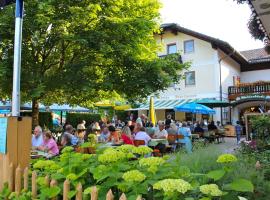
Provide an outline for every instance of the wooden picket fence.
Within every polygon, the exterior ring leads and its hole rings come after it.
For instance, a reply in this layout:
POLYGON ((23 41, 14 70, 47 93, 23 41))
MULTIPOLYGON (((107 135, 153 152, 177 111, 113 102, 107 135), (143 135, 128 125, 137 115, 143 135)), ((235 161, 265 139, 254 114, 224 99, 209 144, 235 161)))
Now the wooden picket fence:
MULTIPOLYGON (((36 170, 32 172, 31 177, 29 177, 29 169, 27 168, 23 169, 22 170, 20 166, 18 166, 15 171, 14 168, 13 164, 10 164, 8 169, 7 170, 7 177, 8 177, 7 181, 9 190, 16 193, 18 195, 19 195, 23 188, 24 191, 29 191, 29 178, 31 178, 31 186, 32 198, 35 199, 38 195, 37 174, 36 170)), ((70 181, 66 179, 64 183, 63 184, 63 195, 62 193, 63 200, 68 200, 68 194, 70 190, 70 181)), ((76 195, 75 199, 78 200, 82 200, 83 198, 83 188, 81 184, 82 183, 79 183, 76 188, 76 195)), ((58 185, 57 181, 53 179, 51 181, 49 176, 45 176, 45 184, 49 187, 53 187, 58 185)), ((95 185, 92 189, 91 194, 91 200, 98 200, 98 191, 96 186, 95 185)), ((109 190, 106 196, 106 200, 113 200, 114 196, 111 190, 109 190)), ((125 194, 124 193, 120 196, 119 200, 127 200, 127 198, 125 194)), ((139 195, 137 199, 138 200, 142 200, 142 199, 139 195)), ((53 198, 53 200, 58 200, 57 196, 53 198)))

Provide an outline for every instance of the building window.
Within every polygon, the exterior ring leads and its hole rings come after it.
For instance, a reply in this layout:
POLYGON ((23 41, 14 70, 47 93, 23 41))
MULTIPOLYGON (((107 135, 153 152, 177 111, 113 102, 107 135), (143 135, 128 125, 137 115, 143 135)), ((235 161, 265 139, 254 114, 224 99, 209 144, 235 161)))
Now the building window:
POLYGON ((184 41, 184 53, 193 53, 194 51, 194 40, 187 40, 189 41, 184 41))
POLYGON ((173 44, 168 44, 167 47, 167 54, 172 54, 177 53, 177 47, 175 43, 173 44))
POLYGON ((191 86, 195 85, 195 71, 191 71, 189 72, 185 72, 185 85, 187 86, 191 86))

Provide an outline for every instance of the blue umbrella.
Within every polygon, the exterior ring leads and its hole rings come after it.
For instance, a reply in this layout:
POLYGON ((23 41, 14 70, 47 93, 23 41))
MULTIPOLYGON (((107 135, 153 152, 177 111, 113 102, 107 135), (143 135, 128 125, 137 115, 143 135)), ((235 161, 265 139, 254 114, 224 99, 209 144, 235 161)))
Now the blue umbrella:
POLYGON ((212 109, 206 106, 199 104, 192 102, 194 103, 188 103, 180 105, 179 105, 175 107, 174 108, 175 111, 183 112, 187 112, 201 114, 215 114, 215 110, 212 109))

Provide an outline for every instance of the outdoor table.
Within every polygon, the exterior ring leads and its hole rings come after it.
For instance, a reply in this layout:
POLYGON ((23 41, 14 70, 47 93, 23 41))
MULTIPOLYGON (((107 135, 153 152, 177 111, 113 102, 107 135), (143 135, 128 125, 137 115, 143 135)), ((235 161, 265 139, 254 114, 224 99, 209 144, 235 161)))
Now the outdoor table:
POLYGON ((154 147, 161 143, 162 144, 168 145, 168 143, 167 139, 151 139, 148 144, 148 146, 154 147))
POLYGON ((50 158, 54 155, 52 155, 48 153, 43 151, 35 150, 36 151, 32 151, 31 154, 31 159, 36 159, 42 157, 46 158, 50 158))
POLYGON ((115 143, 110 142, 106 143, 98 143, 100 144, 96 147, 99 149, 108 148, 115 148, 122 145, 122 143, 115 143))

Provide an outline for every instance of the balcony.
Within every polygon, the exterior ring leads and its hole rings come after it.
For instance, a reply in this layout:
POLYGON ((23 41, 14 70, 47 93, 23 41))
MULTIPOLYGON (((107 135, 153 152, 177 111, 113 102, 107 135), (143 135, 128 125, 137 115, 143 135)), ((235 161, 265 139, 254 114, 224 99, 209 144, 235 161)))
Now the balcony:
POLYGON ((228 92, 229 100, 231 100, 232 101, 237 99, 237 97, 245 96, 262 95, 270 95, 270 82, 255 82, 253 83, 240 83, 239 86, 231 86, 228 88, 228 92))

